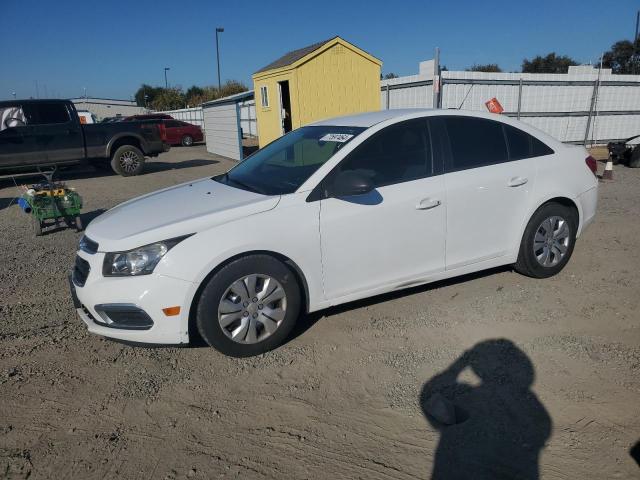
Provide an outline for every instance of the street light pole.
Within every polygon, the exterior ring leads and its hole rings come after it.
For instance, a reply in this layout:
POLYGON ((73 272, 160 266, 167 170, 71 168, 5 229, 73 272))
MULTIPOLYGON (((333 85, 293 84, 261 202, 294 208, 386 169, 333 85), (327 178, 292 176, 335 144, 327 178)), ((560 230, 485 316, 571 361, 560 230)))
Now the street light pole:
POLYGON ((167 71, 170 70, 170 67, 166 67, 164 69, 165 83, 165 87, 167 90, 168 86, 167 75, 167 71))
POLYGON ((218 87, 220 91, 221 86, 220 71, 219 47, 219 43, 218 34, 224 32, 224 28, 220 27, 216 27, 215 34, 216 32, 216 47, 217 65, 218 87))

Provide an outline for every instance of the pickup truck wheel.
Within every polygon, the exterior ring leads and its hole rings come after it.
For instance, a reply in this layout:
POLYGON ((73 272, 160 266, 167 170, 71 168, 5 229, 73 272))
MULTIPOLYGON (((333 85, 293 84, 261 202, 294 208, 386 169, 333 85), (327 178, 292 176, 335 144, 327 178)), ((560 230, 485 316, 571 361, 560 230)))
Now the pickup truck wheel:
POLYGON ((192 146, 193 144, 193 137, 189 135, 185 135, 182 139, 182 141, 181 142, 183 146, 192 146))
POLYGON ((114 152, 111 159, 111 165, 113 170, 121 176, 133 176, 138 175, 143 172, 145 159, 143 154, 137 147, 130 145, 123 145, 114 152))

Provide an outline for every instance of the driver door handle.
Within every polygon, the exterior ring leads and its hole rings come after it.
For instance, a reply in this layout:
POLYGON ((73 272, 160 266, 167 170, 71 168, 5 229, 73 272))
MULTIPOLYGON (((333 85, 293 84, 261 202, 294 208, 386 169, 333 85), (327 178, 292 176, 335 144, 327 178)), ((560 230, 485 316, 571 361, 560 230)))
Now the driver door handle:
POLYGON ((523 177, 515 176, 517 177, 512 177, 508 182, 508 186, 511 187, 516 187, 521 186, 527 183, 528 179, 523 177))
POLYGON ((441 201, 437 199, 426 198, 424 199, 423 199, 416 205, 416 209, 421 210, 426 210, 431 209, 437 207, 441 205, 441 201))

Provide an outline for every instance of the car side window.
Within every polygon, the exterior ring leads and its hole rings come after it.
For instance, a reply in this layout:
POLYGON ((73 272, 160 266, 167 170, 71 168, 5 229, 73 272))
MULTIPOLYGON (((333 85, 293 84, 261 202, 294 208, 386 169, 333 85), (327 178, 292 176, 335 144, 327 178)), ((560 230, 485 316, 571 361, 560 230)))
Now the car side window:
POLYGON ((375 187, 381 187, 427 177, 433 175, 433 170, 431 150, 427 126, 425 119, 416 119, 388 126, 365 141, 343 160, 339 166, 339 171, 358 170, 371 176, 375 187))
POLYGON ((165 123, 166 127, 173 128, 181 127, 182 126, 180 122, 176 121, 165 121, 165 123))
POLYGON ((21 106, 12 106, 4 108, 0 108, 0 131, 10 128, 20 127, 30 123, 28 118, 21 106))
POLYGON ((71 119, 67 107, 64 103, 53 102, 49 103, 43 102, 45 103, 40 103, 34 104, 35 116, 35 124, 41 125, 52 124, 64 124, 70 122, 71 119))
POLYGON ((502 123, 491 120, 481 118, 457 116, 444 116, 447 131, 450 143, 451 157, 447 171, 453 172, 501 163, 508 161, 507 147, 502 128, 502 123))
POLYGON ((510 160, 517 160, 546 155, 554 153, 552 149, 536 138, 529 134, 511 125, 503 124, 505 135, 507 139, 510 160))

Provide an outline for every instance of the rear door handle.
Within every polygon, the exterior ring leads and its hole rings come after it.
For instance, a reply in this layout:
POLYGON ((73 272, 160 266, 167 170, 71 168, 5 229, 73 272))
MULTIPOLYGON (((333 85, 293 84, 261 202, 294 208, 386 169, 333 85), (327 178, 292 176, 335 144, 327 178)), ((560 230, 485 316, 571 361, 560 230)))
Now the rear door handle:
POLYGON ((441 205, 441 201, 437 199, 426 198, 424 199, 423 199, 416 205, 416 209, 421 210, 426 210, 431 209, 437 207, 441 205))
POLYGON ((508 182, 508 186, 511 187, 516 187, 521 186, 527 183, 528 179, 523 177, 515 176, 517 177, 512 177, 508 182))

